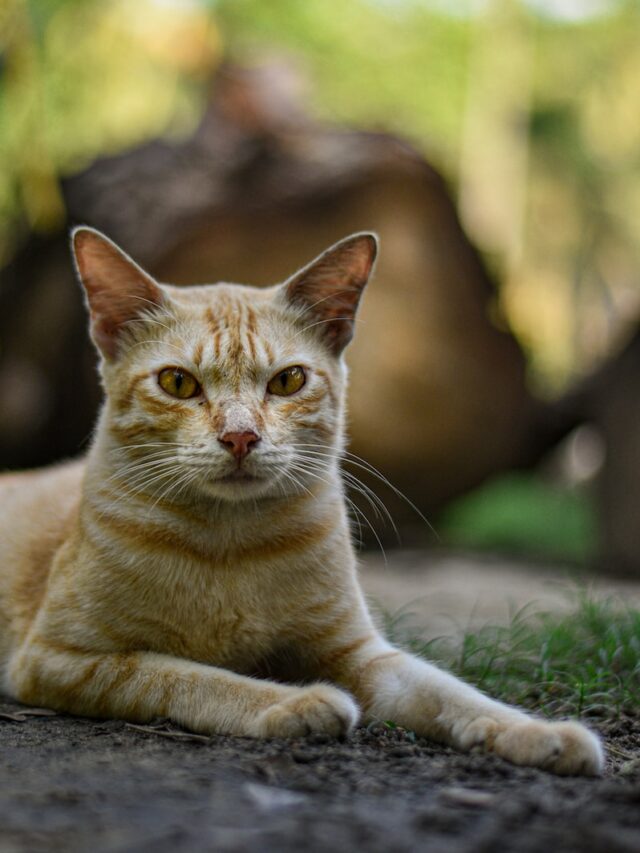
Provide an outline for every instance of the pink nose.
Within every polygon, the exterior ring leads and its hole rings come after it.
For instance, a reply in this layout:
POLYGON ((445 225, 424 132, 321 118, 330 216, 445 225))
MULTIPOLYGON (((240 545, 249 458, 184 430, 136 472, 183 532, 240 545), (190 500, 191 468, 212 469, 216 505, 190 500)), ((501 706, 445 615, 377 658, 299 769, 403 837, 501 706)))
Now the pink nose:
POLYGON ((260 440, 260 437, 253 431, 246 431, 242 432, 227 432, 217 440, 240 462, 253 448, 260 440))

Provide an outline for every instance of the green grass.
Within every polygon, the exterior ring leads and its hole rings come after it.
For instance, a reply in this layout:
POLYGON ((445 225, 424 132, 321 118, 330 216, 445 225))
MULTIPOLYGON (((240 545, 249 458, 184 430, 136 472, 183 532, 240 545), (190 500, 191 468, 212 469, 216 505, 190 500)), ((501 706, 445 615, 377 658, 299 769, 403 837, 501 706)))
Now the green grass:
POLYGON ((609 601, 597 602, 585 596, 580 599, 574 612, 563 617, 546 613, 532 614, 526 608, 515 615, 507 627, 486 626, 477 631, 466 632, 462 637, 444 637, 424 642, 408 624, 408 610, 385 618, 387 636, 409 650, 443 666, 494 697, 550 715, 590 716, 605 719, 614 719, 624 713, 637 715, 640 711, 640 613, 609 601))

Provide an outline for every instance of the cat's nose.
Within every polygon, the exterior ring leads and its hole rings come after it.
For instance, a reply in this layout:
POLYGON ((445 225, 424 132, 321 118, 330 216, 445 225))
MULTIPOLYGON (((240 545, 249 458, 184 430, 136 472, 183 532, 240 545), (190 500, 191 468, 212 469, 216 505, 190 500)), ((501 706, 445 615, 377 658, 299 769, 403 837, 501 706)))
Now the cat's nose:
POLYGON ((243 432, 228 432, 217 439, 239 462, 249 453, 261 439, 254 431, 245 431, 243 432))

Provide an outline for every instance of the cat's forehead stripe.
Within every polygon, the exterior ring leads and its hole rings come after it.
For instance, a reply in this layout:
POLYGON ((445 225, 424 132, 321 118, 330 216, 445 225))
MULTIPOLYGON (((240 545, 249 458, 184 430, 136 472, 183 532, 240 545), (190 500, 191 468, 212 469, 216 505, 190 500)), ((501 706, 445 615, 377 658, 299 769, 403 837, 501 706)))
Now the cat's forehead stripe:
POLYGON ((268 339, 262 337, 261 342, 268 360, 272 364, 275 360, 275 354, 272 348, 268 339))
POLYGON ((228 360, 231 366, 240 366, 242 362, 246 362, 246 355, 242 331, 243 307, 241 303, 229 306, 228 315, 228 350, 227 354, 228 360))
POLYGON ((255 337, 255 332, 251 331, 247 326, 246 335, 246 340, 249 351, 251 358, 254 363, 257 361, 257 353, 255 337))
MULTIPOLYGON (((204 341, 199 341, 197 356, 201 363, 202 359, 201 346, 205 352, 211 347, 213 362, 225 365, 225 371, 230 379, 237 379, 241 373, 253 370, 259 362, 266 361, 270 366, 275 360, 276 354, 268 338, 270 331, 266 326, 266 316, 260 311, 261 305, 255 306, 248 302, 246 294, 234 294, 227 291, 221 291, 203 313, 206 328, 204 341)), ((195 353, 193 359, 196 364, 195 353)))
POLYGON ((194 365, 197 367, 201 367, 204 351, 204 345, 203 341, 199 340, 196 342, 192 357, 194 365))
POLYGON ((257 330, 256 325, 256 316, 255 312, 250 304, 245 304, 245 317, 246 327, 247 333, 251 335, 255 335, 257 330))
POLYGON ((239 392, 247 382, 262 382, 266 372, 273 372, 300 358, 298 344, 300 340, 296 327, 297 314, 290 315, 274 297, 273 289, 257 289, 239 285, 219 284, 189 289, 191 298, 187 299, 183 288, 175 300, 179 306, 177 321, 181 339, 175 341, 176 347, 184 349, 186 358, 194 371, 218 385, 225 385, 235 392, 239 392))

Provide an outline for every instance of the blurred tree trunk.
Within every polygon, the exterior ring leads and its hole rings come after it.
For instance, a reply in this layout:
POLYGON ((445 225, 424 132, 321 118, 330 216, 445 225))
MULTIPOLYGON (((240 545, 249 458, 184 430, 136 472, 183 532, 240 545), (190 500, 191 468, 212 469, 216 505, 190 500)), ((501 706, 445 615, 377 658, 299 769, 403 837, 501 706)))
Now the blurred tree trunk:
POLYGON ((618 575, 640 576, 640 327, 637 327, 624 347, 556 404, 556 408, 567 429, 585 422, 596 427, 602 439, 606 454, 604 463, 596 479, 596 492, 599 512, 601 545, 598 564, 602 572, 618 575))

